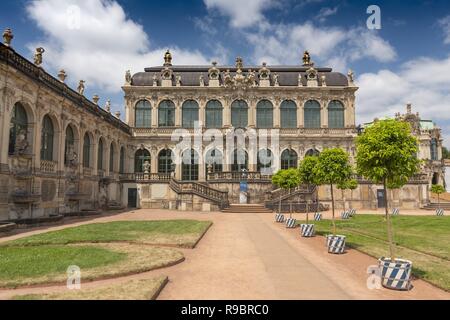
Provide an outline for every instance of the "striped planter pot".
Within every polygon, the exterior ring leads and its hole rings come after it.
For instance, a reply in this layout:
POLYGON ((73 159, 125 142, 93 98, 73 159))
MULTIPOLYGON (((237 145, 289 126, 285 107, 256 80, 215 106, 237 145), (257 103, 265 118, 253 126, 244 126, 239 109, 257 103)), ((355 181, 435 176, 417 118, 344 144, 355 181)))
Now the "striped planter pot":
POLYGON ((285 219, 283 214, 276 214, 275 219, 276 222, 279 223, 284 223, 285 219))
POLYGON ((407 260, 401 259, 396 259, 393 263, 390 258, 379 258, 379 265, 381 272, 381 279, 383 287, 390 289, 399 290, 411 290, 411 281, 410 279, 412 267, 412 262, 407 260))
POLYGON ((286 221, 286 228, 296 228, 296 219, 292 218, 288 218, 286 221))
POLYGON ((334 254, 340 254, 344 253, 345 249, 345 245, 346 237, 341 235, 328 235, 327 238, 327 244, 328 252, 334 254))
POLYGON ((304 237, 313 237, 314 235, 314 224, 301 224, 300 228, 301 232, 301 236, 304 237))
POLYGON ((398 208, 394 208, 392 211, 392 215, 397 216, 395 215, 399 215, 400 212, 398 208))
POLYGON ((442 209, 436 209, 436 216, 444 216, 444 210, 442 209))
POLYGON ((315 213, 314 216, 314 221, 321 221, 322 219, 322 214, 320 213, 315 213))
POLYGON ((350 218, 350 214, 347 210, 346 212, 342 212, 341 214, 341 218, 345 220, 346 220, 350 218))
POLYGON ((356 215, 356 210, 354 209, 350 209, 349 211, 350 217, 354 217, 352 216, 356 215))

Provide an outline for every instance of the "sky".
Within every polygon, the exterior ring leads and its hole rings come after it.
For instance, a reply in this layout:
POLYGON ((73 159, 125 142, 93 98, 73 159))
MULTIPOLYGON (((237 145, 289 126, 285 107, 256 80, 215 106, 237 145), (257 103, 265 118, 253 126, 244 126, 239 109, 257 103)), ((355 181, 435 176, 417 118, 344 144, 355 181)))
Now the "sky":
POLYGON ((68 85, 76 89, 79 79, 86 80, 86 96, 97 94, 101 97, 100 104, 104 105, 108 98, 112 100, 112 111, 123 111, 124 100, 121 88, 124 82, 125 71, 129 69, 134 73, 142 71, 146 67, 162 65, 165 50, 171 49, 174 64, 209 64, 213 61, 223 64, 233 64, 237 56, 243 57, 245 64, 259 65, 263 62, 273 65, 284 64, 299 65, 304 50, 309 50, 316 65, 333 69, 346 74, 349 69, 354 70, 357 87, 357 123, 371 122, 375 117, 392 116, 397 112, 405 112, 407 103, 413 104, 413 112, 419 112, 423 119, 432 119, 442 128, 446 146, 450 147, 450 1, 412 0, 371 1, 357 0, 331 1, 321 0, 188 0, 181 1, 100 0, 3 0, 0 15, 0 28, 12 27, 14 35, 13 48, 26 57, 32 59, 35 48, 41 46, 46 49, 43 67, 54 76, 62 68, 68 73, 68 85), (367 21, 371 15, 367 10, 370 5, 377 5, 380 10, 380 29, 368 28, 367 21))

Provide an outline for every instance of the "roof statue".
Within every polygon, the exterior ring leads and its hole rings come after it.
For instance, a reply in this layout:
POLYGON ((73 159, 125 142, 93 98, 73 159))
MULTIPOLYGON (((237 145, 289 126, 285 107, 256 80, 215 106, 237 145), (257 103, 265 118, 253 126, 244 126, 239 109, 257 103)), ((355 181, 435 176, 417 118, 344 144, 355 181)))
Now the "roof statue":
POLYGON ((170 52, 170 50, 167 50, 164 56, 164 62, 165 60, 164 66, 172 66, 172 56, 170 52))
POLYGON ((303 66, 310 66, 312 65, 310 53, 307 51, 305 51, 303 57, 303 66))

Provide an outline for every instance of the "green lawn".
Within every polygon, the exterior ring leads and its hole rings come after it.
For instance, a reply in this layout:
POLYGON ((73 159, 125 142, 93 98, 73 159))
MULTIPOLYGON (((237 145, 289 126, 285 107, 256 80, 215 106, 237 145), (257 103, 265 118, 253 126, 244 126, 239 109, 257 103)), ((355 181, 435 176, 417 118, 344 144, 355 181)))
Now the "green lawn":
POLYGON ((8 242, 4 245, 13 246, 28 246, 56 244, 85 243, 127 242, 172 245, 184 247, 190 247, 194 246, 200 237, 204 234, 211 224, 211 222, 205 221, 183 220, 170 220, 166 221, 124 221, 90 224, 66 229, 58 231, 54 231, 28 237, 8 242))
MULTIPOLYGON (((397 245, 397 256, 411 260, 413 264, 413 274, 429 281, 446 290, 450 290, 450 217, 422 216, 400 216, 392 216, 394 235, 394 239, 397 245)), ((347 236, 347 245, 375 257, 388 256, 386 225, 383 215, 363 215, 359 214, 349 220, 336 220, 337 233, 347 236)), ((330 220, 315 222, 317 233, 323 235, 330 234, 332 229, 330 220)))

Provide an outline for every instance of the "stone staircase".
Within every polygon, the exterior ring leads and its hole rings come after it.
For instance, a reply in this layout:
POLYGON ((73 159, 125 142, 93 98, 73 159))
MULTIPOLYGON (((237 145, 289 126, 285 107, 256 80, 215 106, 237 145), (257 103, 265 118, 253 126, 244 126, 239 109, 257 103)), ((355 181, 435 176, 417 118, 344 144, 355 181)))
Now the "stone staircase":
POLYGON ((229 207, 228 192, 215 189, 203 184, 196 182, 183 182, 172 179, 169 184, 171 189, 178 194, 193 194, 210 201, 218 205, 222 209, 229 207))
POLYGON ((428 210, 435 210, 439 208, 441 208, 445 210, 449 210, 450 212, 450 202, 442 202, 441 200, 440 205, 436 202, 431 202, 424 207, 423 209, 428 210))
POLYGON ((268 209, 263 205, 253 204, 234 204, 229 206, 230 207, 223 210, 222 211, 222 212, 227 213, 272 213, 272 210, 268 209))

